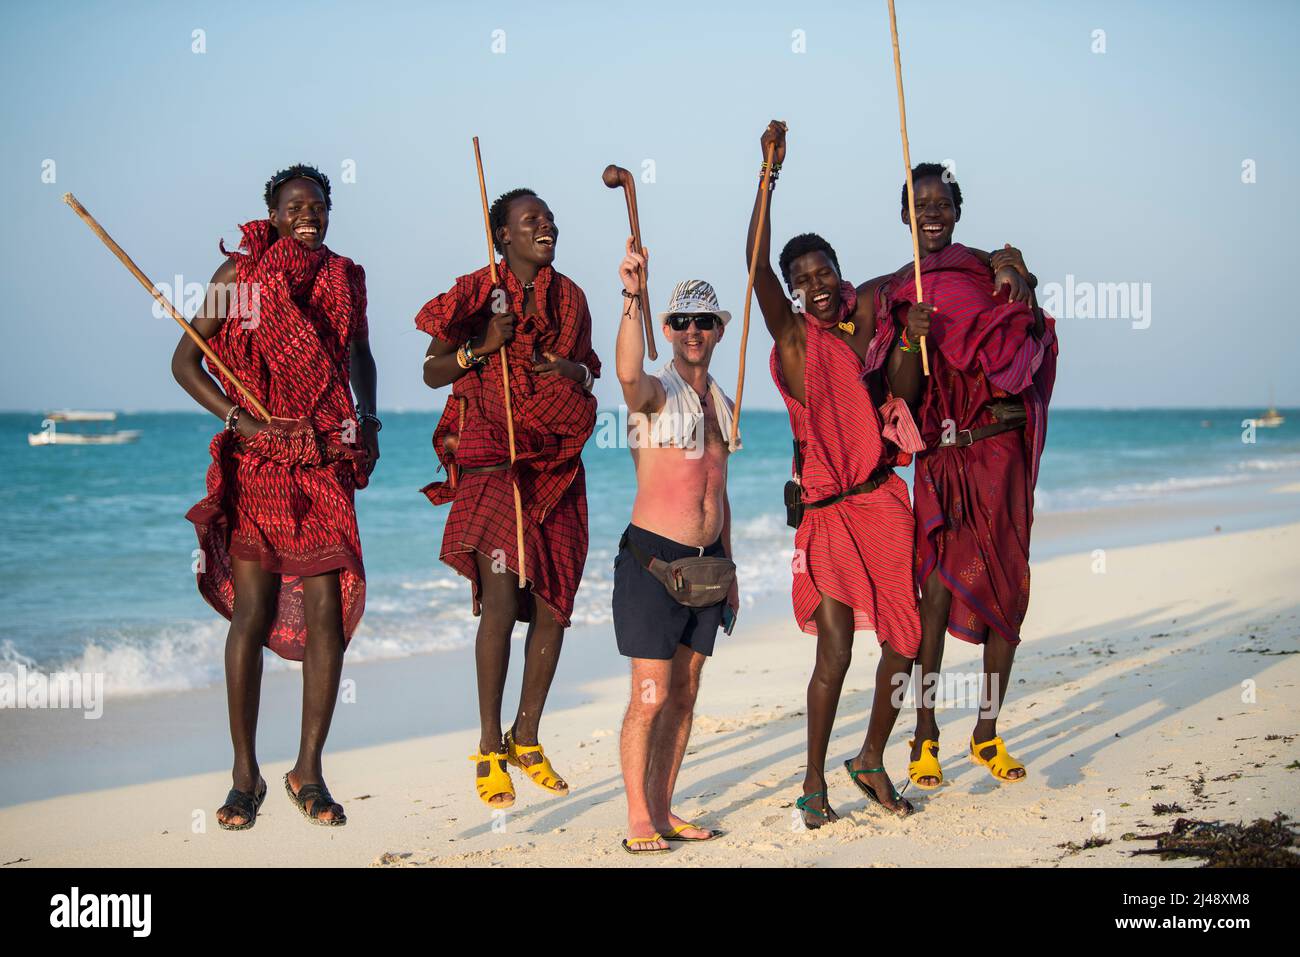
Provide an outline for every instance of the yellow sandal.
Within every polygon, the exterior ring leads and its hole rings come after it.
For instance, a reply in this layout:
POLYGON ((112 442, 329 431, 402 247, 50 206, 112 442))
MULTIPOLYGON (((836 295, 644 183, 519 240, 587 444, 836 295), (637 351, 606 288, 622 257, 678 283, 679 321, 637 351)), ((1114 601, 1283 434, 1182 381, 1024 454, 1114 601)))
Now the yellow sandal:
POLYGON ((1002 739, 998 737, 977 744, 972 736, 970 744, 970 754, 973 761, 987 768, 994 777, 1001 782, 1012 783, 1023 781, 1027 775, 1024 765, 1011 756, 1008 752, 1002 739), (980 755, 980 751, 990 746, 996 747, 995 756, 986 760, 980 755), (1010 772, 1018 768, 1025 773, 1017 777, 1010 777, 1010 772))
MULTIPOLYGON (((925 739, 921 745, 921 757, 908 763, 908 774, 912 784, 923 790, 935 790, 943 784, 943 774, 938 758, 939 746, 937 740, 925 739), (937 783, 927 785, 920 783, 923 778, 937 778, 937 783)), ((915 739, 907 741, 909 749, 915 746, 915 739)))
POLYGON ((515 800, 515 792, 512 780, 503 763, 508 761, 508 755, 502 751, 470 755, 468 759, 477 763, 487 763, 489 770, 486 775, 476 775, 476 784, 478 796, 486 804, 495 809, 502 809, 512 806, 515 800), (506 795, 506 800, 493 802, 492 798, 506 795))
POLYGON ((567 784, 557 773, 546 756, 541 745, 518 745, 514 739, 513 729, 505 734, 506 755, 509 763, 521 769, 534 783, 556 795, 567 795, 569 789, 567 784), (540 756, 540 760, 528 765, 522 763, 520 755, 535 753, 540 756))

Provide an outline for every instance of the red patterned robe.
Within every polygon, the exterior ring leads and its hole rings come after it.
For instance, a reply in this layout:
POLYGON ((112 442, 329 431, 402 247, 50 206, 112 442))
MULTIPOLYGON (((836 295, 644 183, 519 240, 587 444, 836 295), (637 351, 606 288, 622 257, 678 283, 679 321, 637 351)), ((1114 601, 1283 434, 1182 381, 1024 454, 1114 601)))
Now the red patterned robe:
MULTIPOLYGON (((497 560, 517 576, 518 560, 512 477, 518 482, 523 507, 525 562, 529 591, 551 608, 560 624, 568 627, 588 548, 588 518, 581 450, 594 428, 597 400, 577 382, 559 375, 537 376, 530 369, 545 351, 587 366, 598 377, 601 365, 591 345, 591 319, 584 292, 572 281, 547 265, 534 278, 535 311, 516 323, 514 338, 507 346, 516 452, 514 469, 460 475, 455 489, 449 482, 433 482, 422 490, 435 506, 451 502, 439 557, 471 582, 474 614, 479 614, 481 590, 475 552, 497 560)), ((447 470, 480 468, 510 461, 500 352, 456 380, 434 435, 435 454, 447 470), (454 452, 447 448, 448 437, 457 436, 454 452)), ((429 336, 459 345, 483 331, 490 316, 491 278, 487 267, 457 279, 453 288, 427 302, 414 321, 429 336)), ((525 290, 503 261, 498 268, 499 286, 506 291, 514 316, 524 315, 525 290)), ((520 620, 528 620, 528 609, 519 608, 520 620)))
MULTIPOLYGON (((853 495, 827 507, 806 510, 795 536, 792 595, 796 623, 808 634, 817 634, 815 612, 825 594, 854 609, 855 630, 875 630, 878 639, 906 657, 914 657, 919 649, 920 631, 916 593, 911 574, 913 520, 905 483, 895 474, 870 493, 853 495)), ((770 371, 789 411, 792 432, 801 447, 803 500, 807 502, 833 496, 866 481, 877 467, 906 464, 911 457, 898 446, 919 447, 919 439, 905 404, 894 398, 878 411, 865 378, 882 365, 895 336, 892 320, 879 322, 864 364, 851 346, 806 312, 805 403, 794 400, 784 380, 776 346, 770 356, 770 371)), ((853 313, 858 298, 855 288, 841 282, 841 318, 853 313)))
MULTIPOLYGON (((250 441, 224 430, 212 438, 206 497, 185 516, 195 525, 201 551, 197 573, 199 592, 219 613, 230 619, 235 601, 230 557, 254 561, 283 579, 267 646, 282 657, 302 661, 307 638, 301 577, 339 570, 345 639, 349 641, 364 611, 365 579, 353 494, 368 483, 350 389, 350 344, 367 336, 365 275, 361 267, 323 246, 313 251, 293 238, 279 238, 269 219, 244 224, 240 252, 227 254, 234 260, 239 286, 221 328, 208 341, 209 346, 273 416, 272 423, 250 441)), ((209 363, 210 370, 234 402, 241 402, 241 393, 209 363)))
MULTIPOLYGON (((1047 428, 1047 409, 1054 383, 1057 351, 1054 319, 1046 315, 1042 340, 1033 337, 1034 315, 1027 305, 1008 302, 1005 293, 994 294, 990 269, 961 244, 953 244, 922 260, 924 300, 936 307, 927 343, 931 370, 920 408, 920 429, 928 450, 917 457, 914 486, 916 521, 915 569, 918 586, 935 570, 953 594, 947 630, 970 642, 982 642, 990 629, 1016 643, 1029 601, 1029 551, 1034 489, 1047 428), (994 423, 988 402, 1014 395, 1024 399, 1028 421, 1026 427, 985 438, 966 447, 939 447, 946 422, 959 431, 994 423)), ((878 316, 902 316, 915 298, 914 272, 910 267, 882 286, 877 300, 878 316)))

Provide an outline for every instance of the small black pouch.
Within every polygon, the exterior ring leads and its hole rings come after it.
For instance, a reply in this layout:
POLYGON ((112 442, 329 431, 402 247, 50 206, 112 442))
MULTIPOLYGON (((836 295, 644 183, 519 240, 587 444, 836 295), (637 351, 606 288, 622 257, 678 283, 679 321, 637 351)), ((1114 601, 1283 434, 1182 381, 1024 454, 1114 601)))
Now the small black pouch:
POLYGON ((786 513, 786 521, 788 526, 795 529, 799 527, 803 514, 802 489, 798 482, 791 480, 785 483, 784 490, 784 501, 786 513))
MULTIPOLYGON (((784 501, 788 526, 795 529, 799 527, 804 511, 802 496, 802 488, 798 480, 790 480, 785 483, 784 490, 784 501)), ((794 449, 794 468, 796 476, 801 476, 802 470, 802 458, 799 441, 795 439, 793 443, 794 449)))

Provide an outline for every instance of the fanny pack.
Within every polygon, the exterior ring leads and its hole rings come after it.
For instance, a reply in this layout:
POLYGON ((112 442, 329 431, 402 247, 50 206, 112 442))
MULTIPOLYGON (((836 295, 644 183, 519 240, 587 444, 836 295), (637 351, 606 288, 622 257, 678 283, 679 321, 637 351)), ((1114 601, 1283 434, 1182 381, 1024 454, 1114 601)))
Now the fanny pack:
POLYGON ((698 608, 714 605, 725 600, 735 580, 736 566, 730 558, 716 556, 689 556, 669 562, 646 554, 629 540, 625 531, 619 543, 620 548, 627 548, 634 559, 662 584, 671 597, 684 606, 698 608))
MULTIPOLYGON (((841 493, 810 502, 804 502, 802 498, 803 489, 799 482, 792 480, 786 482, 784 488, 784 500, 788 526, 797 529, 801 523, 805 510, 827 507, 853 495, 869 493, 884 483, 894 473, 891 466, 881 466, 875 470, 865 482, 860 483, 841 493)), ((797 438, 794 442, 794 456, 796 473, 802 475, 802 457, 797 438)))

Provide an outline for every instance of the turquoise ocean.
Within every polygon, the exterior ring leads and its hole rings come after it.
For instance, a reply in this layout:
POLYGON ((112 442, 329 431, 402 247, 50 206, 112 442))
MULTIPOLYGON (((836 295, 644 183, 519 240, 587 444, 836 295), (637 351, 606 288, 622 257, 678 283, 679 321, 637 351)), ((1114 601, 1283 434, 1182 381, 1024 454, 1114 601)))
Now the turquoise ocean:
MULTIPOLYGON (((110 693, 142 694, 173 691, 219 682, 226 625, 199 597, 190 568, 197 541, 184 513, 203 496, 208 442, 220 424, 202 413, 122 413, 111 428, 141 430, 138 443, 116 446, 29 446, 26 434, 40 431, 41 413, 0 413, 0 671, 23 664, 29 668, 105 672, 110 693)), ((1128 411, 1053 411, 1037 496, 1038 515, 1115 508, 1158 502, 1196 503, 1211 498, 1263 494, 1269 486, 1300 482, 1300 410, 1283 410, 1288 422, 1278 428, 1257 430, 1254 443, 1243 441, 1243 421, 1261 410, 1192 409, 1128 411)), ((382 459, 369 487, 358 494, 358 510, 368 582, 367 612, 348 653, 351 660, 401 657, 461 647, 472 642, 475 621, 469 612, 468 585, 437 559, 447 508, 433 508, 418 490, 440 476, 429 444, 434 414, 386 412, 381 440, 382 459)), ((745 603, 788 595, 793 532, 784 525, 781 491, 790 469, 789 426, 784 412, 746 411, 743 451, 732 458, 730 477, 734 545, 745 603)), ((576 600, 575 624, 608 624, 613 557, 619 533, 629 520, 634 472, 626 449, 600 447, 599 430, 585 451, 592 539, 583 583, 576 600)), ((1036 560, 1068 546, 1058 543, 1034 549, 1036 560)), ((1274 496, 1281 511, 1296 512, 1289 496, 1274 496)), ((101 424, 67 425, 64 430, 97 430, 101 424)))

